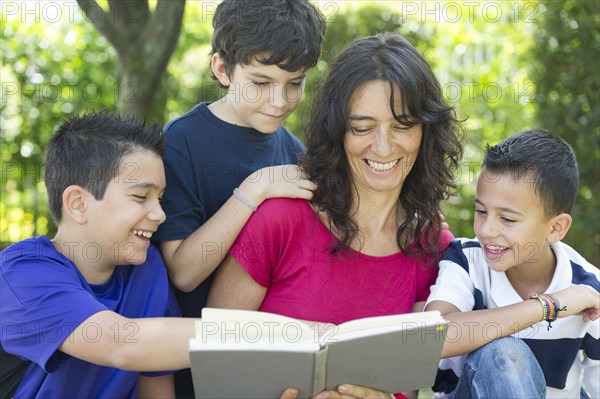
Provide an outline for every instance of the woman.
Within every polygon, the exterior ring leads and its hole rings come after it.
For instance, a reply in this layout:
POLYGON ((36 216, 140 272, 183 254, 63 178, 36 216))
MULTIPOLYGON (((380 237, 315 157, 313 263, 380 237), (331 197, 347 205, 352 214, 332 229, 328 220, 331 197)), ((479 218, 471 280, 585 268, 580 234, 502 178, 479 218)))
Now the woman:
POLYGON ((357 318, 420 311, 437 276, 437 255, 446 248, 452 237, 451 232, 442 229, 440 203, 454 187, 452 170, 457 167, 462 150, 458 138, 459 126, 452 108, 445 103, 439 84, 425 60, 404 38, 392 33, 356 40, 337 57, 313 105, 306 141, 307 154, 301 165, 318 187, 312 201, 296 199, 274 199, 264 202, 246 225, 218 272, 209 295, 208 306, 261 310, 307 320, 337 324, 357 318))

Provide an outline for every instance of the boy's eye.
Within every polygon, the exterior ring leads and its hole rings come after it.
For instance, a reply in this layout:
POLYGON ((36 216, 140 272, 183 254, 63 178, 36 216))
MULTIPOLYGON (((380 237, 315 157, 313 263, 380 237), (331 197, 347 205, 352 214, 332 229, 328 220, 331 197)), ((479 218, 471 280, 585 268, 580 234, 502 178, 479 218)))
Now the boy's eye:
POLYGON ((134 195, 132 196, 138 200, 146 200, 147 198, 147 196, 143 195, 134 195))
POLYGON ((302 81, 300 82, 292 82, 288 84, 295 87, 302 87, 303 83, 302 81))
POLYGON ((487 214, 487 212, 483 210, 479 209, 475 209, 475 213, 479 215, 483 215, 487 214))
POLYGON ((259 87, 263 87, 268 85, 270 83, 268 82, 262 82, 252 81, 252 84, 259 87))
POLYGON ((512 223, 517 222, 513 219, 508 218, 506 217, 501 217, 500 219, 504 222, 509 224, 512 223))

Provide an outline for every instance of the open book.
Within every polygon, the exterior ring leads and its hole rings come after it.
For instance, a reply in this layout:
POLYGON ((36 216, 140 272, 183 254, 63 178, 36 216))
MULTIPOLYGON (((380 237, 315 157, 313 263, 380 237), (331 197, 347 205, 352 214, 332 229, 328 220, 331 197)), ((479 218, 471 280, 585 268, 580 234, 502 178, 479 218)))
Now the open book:
POLYGON ((316 324, 265 312, 209 308, 203 308, 202 319, 196 323, 196 338, 190 340, 191 367, 196 398, 279 398, 284 389, 294 386, 300 390, 299 398, 310 398, 324 389, 332 389, 343 383, 362 385, 390 393, 402 392, 431 386, 434 381, 444 341, 447 324, 437 311, 365 318, 336 325, 326 325, 320 332, 316 324))

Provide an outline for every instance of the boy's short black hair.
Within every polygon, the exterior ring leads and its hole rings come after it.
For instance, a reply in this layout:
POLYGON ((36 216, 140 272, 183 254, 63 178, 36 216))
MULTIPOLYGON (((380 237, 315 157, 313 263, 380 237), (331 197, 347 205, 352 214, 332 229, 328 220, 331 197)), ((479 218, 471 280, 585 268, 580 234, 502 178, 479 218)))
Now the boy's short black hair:
POLYGON ((133 118, 125 118, 102 111, 89 113, 81 116, 74 116, 62 123, 55 131, 46 148, 46 160, 44 179, 48 195, 49 208, 56 223, 60 223, 62 216, 62 194, 69 185, 78 185, 86 189, 98 200, 102 199, 109 182, 118 175, 121 158, 135 151, 149 151, 163 158, 164 152, 164 138, 159 128, 154 125, 144 128, 144 121, 133 118))
POLYGON ((499 174, 511 173, 515 181, 531 182, 542 204, 546 216, 552 217, 562 213, 569 213, 575 201, 577 192, 579 176, 576 158, 571 146, 558 136, 546 130, 540 129, 534 129, 521 132, 507 138, 496 145, 487 147, 483 162, 483 170, 499 174))
POLYGON ((213 20, 212 54, 219 53, 224 63, 228 76, 237 64, 250 64, 255 56, 260 63, 267 65, 276 65, 290 73, 315 66, 321 53, 321 47, 326 27, 325 18, 317 8, 307 0, 224 0, 217 7, 213 20))

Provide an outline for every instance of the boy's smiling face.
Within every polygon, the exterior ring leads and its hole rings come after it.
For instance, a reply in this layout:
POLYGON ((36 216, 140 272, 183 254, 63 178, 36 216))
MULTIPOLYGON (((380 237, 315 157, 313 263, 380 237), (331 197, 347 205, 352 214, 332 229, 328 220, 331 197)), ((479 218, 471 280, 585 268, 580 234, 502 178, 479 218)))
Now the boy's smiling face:
POLYGON ((512 268, 535 268, 554 265, 554 258, 549 244, 554 242, 550 239, 553 228, 554 218, 548 218, 528 176, 521 177, 517 182, 511 174, 498 174, 489 172, 484 169, 478 179, 475 203, 474 229, 483 251, 489 267, 493 270, 500 272, 504 272, 512 268))
POLYGON ((159 156, 149 151, 136 151, 123 157, 120 163, 118 175, 109 182, 102 200, 90 199, 87 220, 88 230, 101 251, 101 257, 97 260, 105 265, 140 264, 145 262, 151 236, 166 217, 159 202, 165 188, 165 180, 163 162, 159 156))
POLYGON ((290 72, 282 69, 276 65, 264 65, 255 60, 249 64, 235 66, 228 76, 225 72, 220 58, 217 53, 213 58, 213 70, 217 70, 215 74, 223 85, 228 87, 228 93, 224 98, 212 104, 210 108, 215 115, 226 122, 243 127, 251 127, 263 133, 273 133, 282 125, 285 120, 298 106, 303 93, 306 74, 305 70, 290 72))

